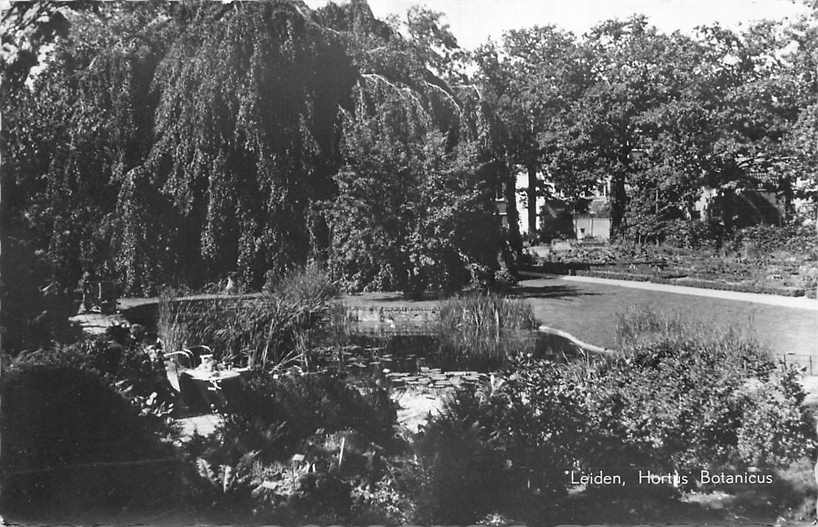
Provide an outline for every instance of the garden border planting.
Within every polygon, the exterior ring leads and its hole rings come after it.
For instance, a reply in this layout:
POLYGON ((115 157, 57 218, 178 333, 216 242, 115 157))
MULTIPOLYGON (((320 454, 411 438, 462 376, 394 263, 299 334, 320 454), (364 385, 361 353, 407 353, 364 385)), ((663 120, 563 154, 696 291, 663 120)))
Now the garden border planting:
POLYGON ((806 295, 804 288, 760 286, 755 284, 716 281, 685 277, 673 278, 665 278, 658 276, 614 271, 592 270, 575 270, 574 275, 579 276, 646 282, 661 284, 676 285, 705 289, 764 294, 791 297, 801 297, 806 295))

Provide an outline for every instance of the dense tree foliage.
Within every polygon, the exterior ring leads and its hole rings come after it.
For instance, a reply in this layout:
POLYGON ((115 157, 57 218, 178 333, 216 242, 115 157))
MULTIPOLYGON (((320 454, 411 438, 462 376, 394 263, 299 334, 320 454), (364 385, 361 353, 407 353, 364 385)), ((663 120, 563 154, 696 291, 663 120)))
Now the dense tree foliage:
MULTIPOLYGON (((530 175, 528 192, 530 229, 535 228, 533 202, 536 196, 547 196, 554 189, 581 212, 582 196, 604 181, 610 185, 612 234, 642 240, 660 240, 680 221, 697 216, 694 205, 706 187, 719 196, 728 196, 749 188, 777 192, 791 213, 794 199, 814 195, 814 173, 811 106, 816 99, 815 18, 806 16, 791 22, 760 21, 739 32, 716 25, 698 28, 692 35, 659 33, 643 15, 603 22, 580 38, 547 26, 509 32, 500 46, 491 43, 476 52, 480 81, 495 98, 495 105, 510 128, 505 141, 514 163, 530 175)), ((724 213, 721 218, 726 230, 732 229, 732 214, 724 213)))
POLYGON ((212 271, 226 272, 235 268, 246 282, 255 283, 268 268, 280 271, 307 258, 310 241, 308 217, 312 201, 325 191, 335 157, 337 113, 353 82, 354 73, 336 38, 304 15, 297 4, 275 2, 197 11, 165 55, 154 76, 152 87, 158 98, 153 125, 154 142, 144 161, 123 177, 118 208, 121 217, 119 266, 126 274, 128 284, 154 283, 162 277, 213 278, 212 271), (152 200, 144 200, 148 188, 159 194, 152 200))
POLYGON ((561 165, 563 150, 560 143, 566 139, 562 133, 571 121, 570 112, 572 103, 589 86, 591 75, 588 53, 578 46, 572 34, 563 32, 551 25, 507 32, 500 48, 491 42, 475 51, 474 58, 479 68, 478 79, 504 125, 503 147, 509 162, 524 169, 528 176, 528 191, 526 195, 529 233, 536 231, 536 197, 548 193, 536 175, 547 170, 562 189, 574 195, 579 187, 585 188, 589 182, 576 175, 573 169, 561 165))
POLYGON ((421 9, 410 10, 403 25, 410 38, 401 37, 400 26, 388 27, 376 24, 365 4, 353 3, 344 8, 353 14, 337 18, 336 27, 346 32, 351 54, 356 57, 361 76, 352 92, 353 104, 343 113, 342 168, 334 177, 338 194, 327 205, 331 229, 330 263, 334 272, 352 288, 396 289, 415 294, 434 289, 455 290, 471 280, 470 264, 492 268, 499 242, 493 204, 495 176, 491 172, 491 141, 483 107, 470 90, 458 90, 458 50, 455 39, 440 22, 440 14, 421 9), (351 26, 343 20, 356 20, 351 26))
MULTIPOLYGON (((365 164, 389 178, 377 181, 390 189, 386 195, 374 185, 359 188, 376 209, 382 209, 386 199, 400 202, 406 214, 435 204, 428 217, 397 216, 415 234, 411 246, 402 245, 395 232, 359 248, 372 255, 397 250, 414 261, 434 255, 451 277, 427 286, 463 284, 472 260, 490 264, 500 244, 493 218, 493 175, 479 169, 492 161, 481 125, 483 106, 448 83, 463 81, 453 61, 462 54, 438 14, 420 8, 410 11, 405 22, 409 34, 374 18, 364 2, 312 11, 299 2, 275 1, 249 4, 113 5, 51 5, 51 10, 17 5, 20 20, 44 25, 43 16, 51 16, 46 29, 20 34, 22 52, 3 57, 4 114, 9 132, 8 199, 16 237, 38 250, 43 270, 30 281, 43 285, 49 278, 71 288, 85 270, 121 281, 128 291, 150 293, 164 283, 198 285, 237 271, 244 283, 257 284, 268 270, 279 272, 314 257, 349 263, 355 260, 339 237, 352 225, 344 214, 344 177, 365 164), (383 127, 378 142, 404 145, 371 158, 363 125, 388 114, 393 107, 393 127, 383 127), (464 225, 476 222, 487 225, 482 237, 486 251, 467 239, 464 225), (412 158, 412 181, 388 167, 402 166, 405 154, 412 158), (39 55, 33 43, 51 51, 39 55), (336 217, 337 228, 326 221, 336 217)), ((406 279, 374 282, 361 281, 360 276, 376 276, 392 263, 373 258, 369 269, 334 266, 349 283, 359 286, 410 287, 406 279)), ((383 227, 374 213, 360 216, 354 236, 369 238, 383 227)))

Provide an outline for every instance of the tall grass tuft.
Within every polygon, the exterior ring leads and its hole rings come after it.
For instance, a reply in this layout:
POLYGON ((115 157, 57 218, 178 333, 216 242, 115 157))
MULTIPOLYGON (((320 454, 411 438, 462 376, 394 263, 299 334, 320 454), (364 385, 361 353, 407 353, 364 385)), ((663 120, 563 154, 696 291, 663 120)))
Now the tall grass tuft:
POLYGON ((529 332, 537 327, 537 321, 529 304, 522 300, 509 298, 490 293, 486 294, 454 297, 449 299, 441 305, 439 330, 440 352, 444 361, 450 360, 454 363, 462 365, 470 365, 481 369, 501 366, 509 355, 521 352, 533 352, 537 342, 529 332))
POLYGON ((623 358, 652 356, 656 359, 663 357, 674 357, 694 361, 705 361, 709 363, 726 362, 739 371, 747 369, 760 373, 772 371, 775 367, 775 363, 769 352, 759 341, 752 329, 751 320, 746 328, 741 329, 713 324, 682 313, 665 311, 643 306, 633 307, 618 315, 616 327, 617 344, 623 358))
POLYGON ((297 269, 283 275, 277 280, 268 285, 268 291, 277 296, 293 303, 316 305, 323 303, 335 296, 339 292, 336 283, 331 280, 329 276, 318 264, 311 262, 302 269, 297 269))
POLYGON ((330 299, 334 296, 336 289, 327 274, 313 264, 304 269, 284 275, 258 298, 227 298, 182 302, 175 302, 163 299, 160 303, 160 326, 173 343, 210 346, 221 361, 233 365, 260 368, 285 367, 293 365, 308 367, 312 335, 331 315, 330 299))
POLYGON ((537 322, 530 305, 522 300, 510 298, 491 293, 485 294, 453 297, 444 302, 440 309, 441 325, 446 328, 463 328, 467 327, 483 330, 494 327, 527 330, 534 329, 537 322))
POLYGON ((755 341, 757 336, 752 329, 753 320, 749 319, 746 327, 742 329, 717 325, 709 321, 704 321, 688 314, 657 308, 653 306, 632 306, 617 315, 616 328, 616 336, 618 347, 625 348, 658 340, 679 339, 685 339, 699 342, 728 341, 755 341))
POLYGON ((186 321, 189 317, 186 312, 185 306, 176 301, 173 291, 169 290, 163 290, 159 298, 157 324, 157 336, 161 341, 164 352, 170 353, 182 350, 187 344, 189 335, 186 321))

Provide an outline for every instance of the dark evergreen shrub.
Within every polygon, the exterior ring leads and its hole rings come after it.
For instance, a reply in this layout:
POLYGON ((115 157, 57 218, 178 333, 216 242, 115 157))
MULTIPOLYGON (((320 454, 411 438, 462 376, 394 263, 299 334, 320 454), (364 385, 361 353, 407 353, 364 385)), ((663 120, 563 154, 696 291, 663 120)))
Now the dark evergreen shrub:
POLYGON ((20 364, 4 374, 1 383, 3 410, 3 503, 10 508, 33 508, 46 505, 54 508, 129 505, 148 502, 169 496, 172 479, 167 477, 168 470, 173 471, 176 466, 167 448, 158 441, 152 422, 140 416, 133 406, 96 372, 70 365, 51 364, 20 364))
POLYGON ((150 354, 140 345, 125 338, 121 344, 106 337, 84 338, 68 346, 59 346, 47 347, 22 353, 13 362, 12 367, 25 368, 35 366, 73 367, 94 373, 105 378, 111 386, 115 386, 131 401, 136 397, 150 397, 154 392, 160 402, 172 403, 175 397, 166 376, 165 365, 159 357, 150 354))

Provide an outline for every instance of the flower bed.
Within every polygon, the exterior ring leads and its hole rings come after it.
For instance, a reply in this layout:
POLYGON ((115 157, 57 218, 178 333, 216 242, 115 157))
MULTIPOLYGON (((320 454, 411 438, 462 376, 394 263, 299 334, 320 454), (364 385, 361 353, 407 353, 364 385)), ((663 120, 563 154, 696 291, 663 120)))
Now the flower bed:
POLYGON ((700 288, 752 293, 765 294, 793 297, 805 296, 805 291, 803 288, 782 286, 774 286, 752 283, 742 283, 726 282, 715 280, 705 280, 693 278, 683 278, 666 282, 674 284, 700 288))
POLYGON ((690 287, 789 296, 803 296, 814 297, 818 276, 818 239, 813 232, 798 228, 782 228, 760 227, 740 232, 733 241, 718 249, 712 248, 693 250, 667 246, 637 245, 624 243, 602 247, 573 242, 551 247, 538 247, 531 255, 532 270, 556 274, 574 274, 616 279, 685 285, 690 287))
POLYGON ((680 277, 676 278, 622 271, 594 270, 584 271, 579 269, 575 274, 580 276, 666 284, 707 289, 775 295, 793 297, 805 296, 804 288, 781 286, 770 286, 753 283, 739 282, 729 282, 718 280, 710 280, 688 277, 680 277))
POLYGON ((633 273, 622 271, 596 270, 576 270, 576 276, 582 276, 632 281, 647 282, 652 281, 652 276, 647 274, 633 273))

